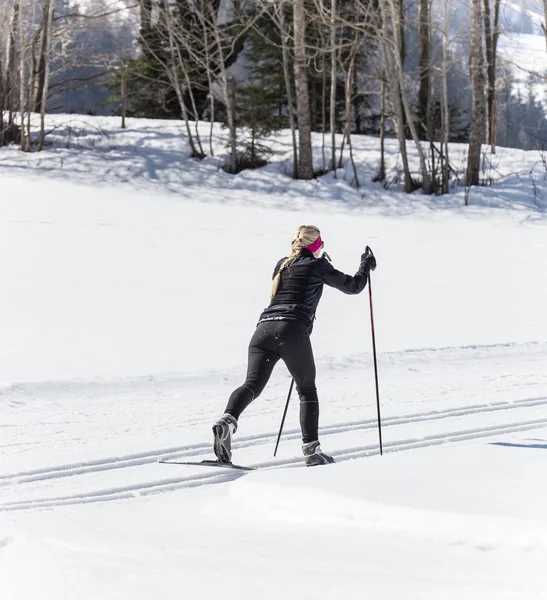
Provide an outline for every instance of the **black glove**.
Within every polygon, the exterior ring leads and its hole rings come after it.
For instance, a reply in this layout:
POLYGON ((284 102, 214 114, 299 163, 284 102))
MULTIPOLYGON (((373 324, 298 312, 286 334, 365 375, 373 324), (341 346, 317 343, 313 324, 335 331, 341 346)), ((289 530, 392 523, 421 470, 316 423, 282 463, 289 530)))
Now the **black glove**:
POLYGON ((361 259, 360 270, 365 272, 374 271, 377 265, 375 257, 372 251, 369 246, 367 246, 365 252, 361 255, 361 259))

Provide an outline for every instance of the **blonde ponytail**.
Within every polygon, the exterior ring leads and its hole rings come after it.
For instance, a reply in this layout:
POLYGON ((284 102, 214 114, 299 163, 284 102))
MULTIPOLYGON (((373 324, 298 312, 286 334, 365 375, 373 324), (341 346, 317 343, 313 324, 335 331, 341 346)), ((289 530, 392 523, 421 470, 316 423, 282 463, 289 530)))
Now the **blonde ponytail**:
POLYGON ((273 281, 271 296, 272 300, 278 290, 282 272, 291 265, 305 248, 315 242, 318 238, 320 234, 320 230, 314 226, 303 225, 297 229, 292 239, 290 254, 281 265, 280 268, 273 281))

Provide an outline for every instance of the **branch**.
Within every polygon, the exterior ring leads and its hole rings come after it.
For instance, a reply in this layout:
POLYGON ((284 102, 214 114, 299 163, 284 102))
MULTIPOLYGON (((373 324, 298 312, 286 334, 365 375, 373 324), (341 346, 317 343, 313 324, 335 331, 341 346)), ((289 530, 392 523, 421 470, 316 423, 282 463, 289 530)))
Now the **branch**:
POLYGON ((103 72, 85 77, 72 77, 50 85, 49 88, 54 89, 70 82, 87 82, 98 78, 104 76, 110 72, 108 71, 103 71, 103 72))
POLYGON ((54 18, 54 21, 62 20, 67 18, 96 19, 107 17, 122 12, 134 9, 139 7, 139 4, 133 4, 135 5, 126 6, 115 9, 108 12, 97 14, 84 14, 75 12, 71 13, 67 13, 54 18))

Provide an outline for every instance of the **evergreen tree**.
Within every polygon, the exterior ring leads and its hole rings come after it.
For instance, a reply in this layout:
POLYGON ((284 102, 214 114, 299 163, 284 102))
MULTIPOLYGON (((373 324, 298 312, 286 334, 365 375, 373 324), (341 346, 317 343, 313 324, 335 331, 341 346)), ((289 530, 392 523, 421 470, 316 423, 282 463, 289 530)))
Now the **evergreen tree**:
MULTIPOLYGON (((280 117, 286 117, 288 112, 287 93, 283 70, 283 60, 280 31, 278 26, 270 14, 265 13, 258 20, 254 29, 248 36, 246 45, 244 66, 252 85, 262 85, 266 96, 272 97, 277 94, 277 112, 280 117)), ((290 24, 290 13, 286 13, 286 21, 290 24)), ((292 52, 290 70, 293 71, 292 52)), ((285 120, 285 126, 289 122, 285 120)), ((292 88, 294 93, 294 82, 292 88)))
POLYGON ((240 145, 241 149, 238 156, 239 170, 243 168, 255 168, 265 165, 271 150, 263 142, 266 138, 286 124, 286 119, 279 114, 279 92, 276 86, 264 86, 264 80, 258 80, 252 81, 238 92, 236 125, 246 128, 248 134, 240 145))
POLYGON ((223 66, 228 69, 236 60, 244 46, 244 36, 240 35, 239 16, 234 16, 233 20, 218 24, 220 0, 177 0, 171 3, 164 0, 141 0, 141 28, 138 40, 141 54, 137 59, 126 61, 125 67, 128 93, 132 113, 138 117, 181 118, 180 104, 168 72, 180 67, 181 74, 179 78, 182 82, 188 75, 189 87, 185 93, 185 103, 193 119, 199 119, 204 113, 210 93, 208 71, 217 74, 220 68, 219 61, 223 61, 223 66), (213 44, 213 30, 217 27, 226 49, 220 57, 218 52, 210 51, 213 44), (168 19, 172 20, 172 30, 176 34, 170 39, 166 24, 168 19), (170 46, 170 41, 175 43, 175 54, 170 46), (157 17, 152 20, 152 13, 157 17))

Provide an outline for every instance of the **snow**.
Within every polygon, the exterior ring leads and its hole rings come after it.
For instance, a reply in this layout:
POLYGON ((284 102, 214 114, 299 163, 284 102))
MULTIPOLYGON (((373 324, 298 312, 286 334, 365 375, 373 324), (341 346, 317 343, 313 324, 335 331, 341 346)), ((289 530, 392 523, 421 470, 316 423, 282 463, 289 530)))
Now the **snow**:
MULTIPOLYGON (((198 163, 189 159, 180 123, 132 120, 124 133, 115 119, 52 116, 53 146, 41 154, 24 155, 12 148, 0 150, 0 593, 1 600, 201 598, 345 598, 367 596, 382 599, 545 599, 544 567, 547 554, 545 454, 547 447, 547 286, 546 175, 538 153, 500 148, 494 160, 495 185, 471 190, 469 207, 463 207, 465 190, 457 187, 443 199, 403 194, 397 181, 397 146, 388 141, 389 189, 369 182, 378 164, 377 140, 365 137, 354 140, 362 189, 352 188, 350 165, 310 183, 288 179, 290 140, 286 131, 272 140, 275 162, 264 169, 228 176, 214 157, 198 163), (336 267, 352 273, 367 243, 376 251, 379 266, 372 276, 380 381, 384 455, 379 456, 367 293, 353 298, 325 289, 313 335, 321 408, 321 441, 338 462, 318 469, 302 468, 297 399, 293 397, 277 458, 271 457, 290 380, 284 367, 278 367, 267 389, 242 416, 234 445, 234 461, 263 468, 251 473, 156 463, 160 457, 194 461, 211 457, 211 423, 222 413, 228 395, 244 378, 247 342, 268 296, 272 266, 286 252, 293 229, 305 222, 319 225, 336 267)), ((464 147, 451 147, 454 163, 464 165, 464 147)), ((223 131, 215 129, 215 149, 223 151, 223 131)), ((320 139, 315 138, 318 164, 321 160, 320 139)))

